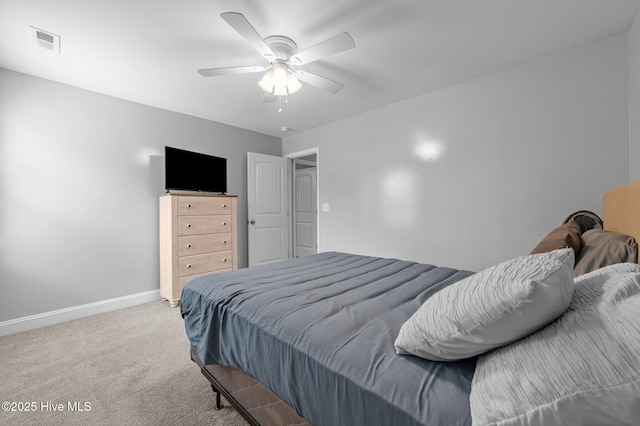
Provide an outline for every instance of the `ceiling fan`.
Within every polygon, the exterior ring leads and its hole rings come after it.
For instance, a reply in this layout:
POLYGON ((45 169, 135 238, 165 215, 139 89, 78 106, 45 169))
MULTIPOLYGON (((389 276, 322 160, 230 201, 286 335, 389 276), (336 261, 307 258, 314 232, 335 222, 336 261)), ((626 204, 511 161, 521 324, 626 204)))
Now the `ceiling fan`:
POLYGON ((335 94, 343 88, 343 84, 301 69, 295 69, 299 66, 354 48, 355 43, 349 34, 344 32, 299 52, 296 43, 290 38, 280 35, 269 36, 263 39, 242 13, 227 12, 219 15, 234 29, 257 51, 267 60, 265 65, 212 68, 197 70, 201 75, 207 77, 245 73, 250 73, 267 71, 258 84, 268 95, 265 101, 274 100, 274 96, 285 96, 297 92, 301 87, 301 81, 335 94))

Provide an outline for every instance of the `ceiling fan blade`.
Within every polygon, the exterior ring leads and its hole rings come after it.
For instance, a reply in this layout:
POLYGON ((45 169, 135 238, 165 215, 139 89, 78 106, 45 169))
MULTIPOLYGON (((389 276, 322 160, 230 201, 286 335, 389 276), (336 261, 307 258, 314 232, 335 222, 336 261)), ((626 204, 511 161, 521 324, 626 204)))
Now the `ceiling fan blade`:
POLYGON ((342 52, 355 48, 355 43, 351 36, 348 33, 344 32, 326 40, 304 50, 293 56, 292 61, 293 64, 300 65, 308 63, 342 52))
POLYGON ((256 50, 264 57, 271 57, 275 58, 275 55, 264 40, 249 22, 242 14, 234 12, 226 12, 219 15, 232 27, 256 50))
POLYGON ((199 69, 198 72, 203 76, 208 77, 225 75, 246 73, 250 73, 263 71, 269 68, 268 66, 241 66, 239 67, 225 67, 221 68, 199 69))
POLYGON ((335 94, 339 92, 344 86, 344 85, 338 82, 308 72, 303 70, 296 70, 295 74, 298 79, 313 86, 323 89, 331 93, 335 94))

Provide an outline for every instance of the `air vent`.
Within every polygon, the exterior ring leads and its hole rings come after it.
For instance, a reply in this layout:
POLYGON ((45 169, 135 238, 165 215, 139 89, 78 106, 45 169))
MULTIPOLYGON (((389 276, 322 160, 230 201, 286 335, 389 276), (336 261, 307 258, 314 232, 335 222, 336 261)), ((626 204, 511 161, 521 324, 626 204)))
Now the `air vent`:
POLYGON ((31 38, 32 45, 43 49, 57 53, 60 53, 60 36, 51 33, 34 27, 29 27, 31 38))

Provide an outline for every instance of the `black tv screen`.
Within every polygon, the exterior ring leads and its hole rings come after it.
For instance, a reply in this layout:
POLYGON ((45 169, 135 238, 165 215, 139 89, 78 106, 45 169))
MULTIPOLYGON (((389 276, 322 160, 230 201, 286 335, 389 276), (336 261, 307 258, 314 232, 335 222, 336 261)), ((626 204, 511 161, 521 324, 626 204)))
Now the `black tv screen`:
POLYGON ((227 190, 226 158, 219 157, 165 146, 165 191, 178 190, 221 193, 225 194, 227 190))

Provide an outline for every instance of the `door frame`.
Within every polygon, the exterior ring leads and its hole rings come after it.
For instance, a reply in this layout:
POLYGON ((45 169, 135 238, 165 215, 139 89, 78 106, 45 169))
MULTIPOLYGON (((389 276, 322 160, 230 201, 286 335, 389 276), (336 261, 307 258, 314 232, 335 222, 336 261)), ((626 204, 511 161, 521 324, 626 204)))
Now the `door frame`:
POLYGON ((315 155, 316 159, 316 230, 317 252, 321 252, 320 225, 320 162, 319 147, 307 149, 286 154, 283 156, 287 162, 287 172, 288 176, 287 183, 290 196, 288 197, 289 225, 289 250, 290 256, 293 256, 295 243, 293 233, 294 222, 293 205, 293 184, 295 176, 294 169, 294 160, 298 158, 316 154, 315 155))

